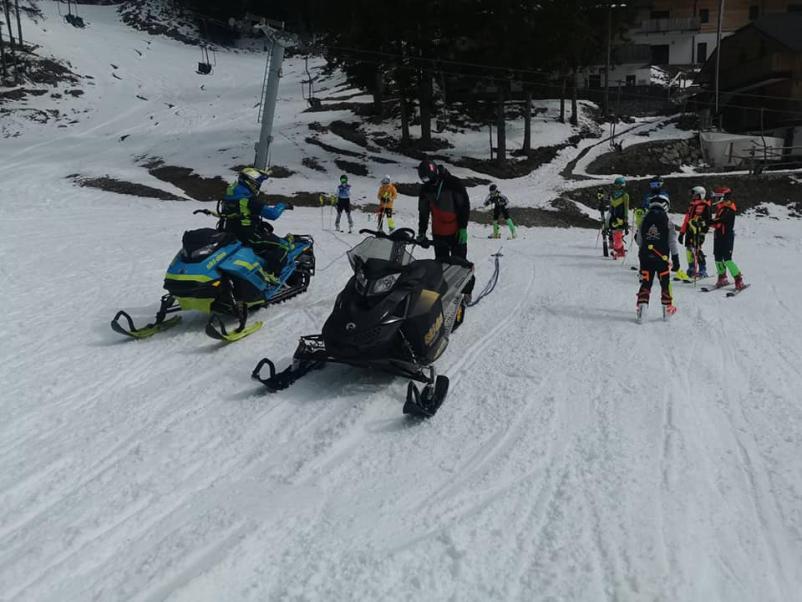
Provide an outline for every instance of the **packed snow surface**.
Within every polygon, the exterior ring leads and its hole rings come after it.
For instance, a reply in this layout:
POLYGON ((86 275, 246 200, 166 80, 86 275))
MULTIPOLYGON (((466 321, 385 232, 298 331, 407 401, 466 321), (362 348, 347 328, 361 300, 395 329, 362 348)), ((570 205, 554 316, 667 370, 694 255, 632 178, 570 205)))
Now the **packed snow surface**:
MULTIPOLYGON (((126 308, 142 323, 156 312, 163 274, 185 230, 210 225, 208 218, 191 215, 200 202, 161 202, 75 187, 63 177, 71 173, 116 176, 168 189, 136 165, 137 156, 149 153, 213 176, 250 157, 263 58, 220 52, 215 75, 204 80, 192 73, 197 49, 123 28, 112 8, 80 7, 90 26, 80 33, 54 17, 28 27, 30 37, 95 80, 82 97, 57 104, 82 112, 70 127, 23 123, 19 136, 0 141, 0 173, 7 208, 0 223, 2 287, 0 399, 0 599, 45 601, 122 600, 485 600, 802 601, 802 322, 798 306, 801 245, 799 221, 739 217, 735 255, 752 287, 734 300, 680 283, 674 287, 679 313, 668 323, 661 321, 656 291, 644 325, 634 324, 635 271, 602 257, 592 230, 522 229, 518 241, 487 240, 488 230, 472 224, 469 251, 481 287, 493 273, 491 254, 503 248, 497 291, 471 310, 436 367, 451 378, 450 396, 434 419, 415 423, 400 415, 406 381, 338 366, 314 372, 287 391, 270 395, 248 375, 265 354, 286 366, 300 335, 318 332, 350 271, 344 252, 361 237, 331 231, 328 213, 300 208, 277 221, 278 231, 314 234, 319 270, 307 294, 258 313, 264 330, 226 347, 206 338, 200 314, 148 341, 121 340, 107 325, 117 309, 126 308)), ((290 63, 282 87, 274 162, 296 169, 304 123, 291 82, 301 77, 301 63, 290 63)), ((298 169, 299 175, 269 184, 271 190, 310 189, 310 177, 330 188, 337 173, 319 174, 298 169)), ((413 201, 399 200, 401 225, 414 225, 413 201)), ((367 214, 356 213, 357 227, 369 226, 367 214)), ((365 177, 366 196, 378 184, 365 177)))

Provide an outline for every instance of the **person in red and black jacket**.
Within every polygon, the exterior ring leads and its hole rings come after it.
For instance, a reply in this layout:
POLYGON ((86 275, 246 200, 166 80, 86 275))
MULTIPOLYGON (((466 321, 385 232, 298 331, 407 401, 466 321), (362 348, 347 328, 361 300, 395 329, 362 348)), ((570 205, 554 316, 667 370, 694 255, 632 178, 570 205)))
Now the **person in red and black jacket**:
POLYGON ((715 187, 712 195, 714 216, 711 224, 715 230, 714 237, 714 254, 718 278, 716 288, 726 286, 730 283, 727 278, 727 270, 731 273, 735 281, 735 288, 739 290, 746 287, 740 270, 736 263, 732 260, 734 243, 734 227, 736 212, 736 205, 731 197, 732 193, 731 188, 724 186, 715 187))
POLYGON ((447 170, 428 159, 423 159, 418 168, 418 175, 423 183, 419 196, 419 218, 418 237, 424 238, 428 229, 430 216, 436 260, 445 260, 452 256, 467 260, 467 230, 470 211, 470 201, 465 187, 458 178, 450 174, 447 170))

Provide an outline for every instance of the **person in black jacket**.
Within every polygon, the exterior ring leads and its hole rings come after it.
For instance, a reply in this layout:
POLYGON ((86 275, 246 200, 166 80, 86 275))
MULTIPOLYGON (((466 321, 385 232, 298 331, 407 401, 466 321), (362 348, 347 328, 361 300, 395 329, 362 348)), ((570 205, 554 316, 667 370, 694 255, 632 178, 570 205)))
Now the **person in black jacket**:
POLYGON ((641 279, 637 297, 638 307, 648 305, 652 286, 655 276, 659 279, 661 287, 661 301, 668 315, 674 314, 677 310, 673 303, 671 288, 669 256, 673 256, 678 264, 678 251, 674 227, 667 213, 669 201, 666 195, 658 194, 651 198, 648 211, 644 217, 639 230, 640 243, 639 254, 641 279))
POLYGON ((419 165, 418 174, 423 183, 419 196, 419 218, 418 237, 425 238, 431 216, 432 239, 434 243, 435 259, 442 260, 452 257, 467 258, 467 230, 470 211, 470 201, 465 187, 459 179, 449 173, 446 169, 425 158, 419 165))

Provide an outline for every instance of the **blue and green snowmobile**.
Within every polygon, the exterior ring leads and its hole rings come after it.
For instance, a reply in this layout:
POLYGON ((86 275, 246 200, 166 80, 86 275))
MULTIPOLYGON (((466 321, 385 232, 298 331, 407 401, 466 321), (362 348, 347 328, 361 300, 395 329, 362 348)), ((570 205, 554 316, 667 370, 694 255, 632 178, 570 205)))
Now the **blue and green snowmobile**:
MULTIPOLYGON (((310 235, 287 235, 284 239, 287 249, 281 270, 275 276, 265 270, 266 261, 230 233, 210 228, 185 231, 182 241, 182 248, 167 269, 164 284, 167 294, 163 295, 155 321, 141 328, 136 328, 130 315, 124 311, 119 311, 111 322, 112 329, 120 334, 139 339, 146 338, 180 323, 181 315, 169 316, 181 311, 195 310, 210 315, 205 332, 217 340, 232 342, 243 338, 262 328, 262 321, 246 325, 249 312, 271 304, 279 303, 306 291, 315 272, 314 241, 310 235), (236 329, 228 331, 222 317, 232 317, 238 320, 236 329), (120 322, 124 319, 128 327, 120 322)), ((215 212, 199 210, 194 212, 220 216, 215 212)))

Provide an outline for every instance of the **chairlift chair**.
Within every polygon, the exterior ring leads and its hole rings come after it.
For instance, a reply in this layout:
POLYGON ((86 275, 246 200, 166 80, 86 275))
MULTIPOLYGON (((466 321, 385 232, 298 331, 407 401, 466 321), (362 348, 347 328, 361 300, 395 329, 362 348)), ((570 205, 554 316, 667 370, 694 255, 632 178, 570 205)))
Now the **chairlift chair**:
MULTIPOLYGON (((82 17, 77 14, 77 2, 75 2, 76 6, 74 13, 73 11, 71 1, 67 0, 67 14, 63 16, 66 22, 77 28, 81 29, 85 28, 86 24, 82 17)), ((61 13, 60 4, 59 2, 59 13, 61 13)))
MULTIPOLYGON (((200 75, 211 75, 213 72, 213 65, 211 61, 210 54, 208 47, 204 45, 201 45, 201 60, 199 61, 196 73, 200 75)), ((214 58, 214 66, 216 66, 216 56, 212 51, 212 55, 214 58)))

